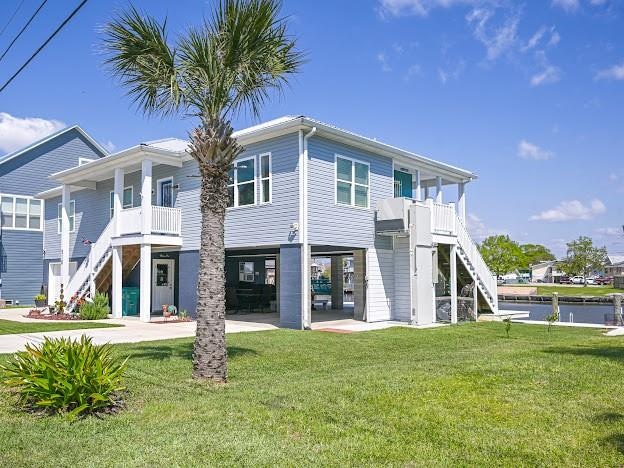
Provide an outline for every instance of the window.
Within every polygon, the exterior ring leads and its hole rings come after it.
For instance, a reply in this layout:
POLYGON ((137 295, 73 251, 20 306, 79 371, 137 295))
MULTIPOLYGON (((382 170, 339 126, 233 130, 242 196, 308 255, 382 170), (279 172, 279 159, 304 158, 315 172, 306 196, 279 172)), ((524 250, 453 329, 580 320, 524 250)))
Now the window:
POLYGON ((365 208, 369 208, 369 176, 370 168, 368 164, 364 163, 341 156, 336 156, 336 203, 365 208))
MULTIPOLYGON (((75 200, 70 200, 68 213, 70 232, 74 232, 75 228, 75 200)), ((57 213, 57 232, 61 234, 62 218, 62 203, 59 203, 57 213)))
POLYGON ((42 201, 34 198, 9 195, 2 195, 0 198, 0 223, 2 227, 7 228, 26 230, 42 230, 42 201))
MULTIPOLYGON (((122 209, 133 208, 133 187, 129 186, 124 188, 122 198, 122 209)), ((110 198, 109 213, 111 220, 114 215, 114 191, 110 191, 110 198)))
POLYGON ((272 191, 271 176, 272 172, 271 167, 271 153, 266 153, 259 156, 260 178, 260 203, 271 203, 272 197, 272 191))
POLYGON ((236 207, 256 204, 256 184, 255 161, 255 157, 251 157, 235 162, 229 172, 228 177, 229 207, 236 207))
POLYGON ((173 207, 173 181, 170 177, 166 179, 158 180, 157 183, 157 205, 165 207, 173 207))
POLYGON ((254 272, 254 262, 239 262, 239 281, 246 282, 254 282, 255 275, 254 272))

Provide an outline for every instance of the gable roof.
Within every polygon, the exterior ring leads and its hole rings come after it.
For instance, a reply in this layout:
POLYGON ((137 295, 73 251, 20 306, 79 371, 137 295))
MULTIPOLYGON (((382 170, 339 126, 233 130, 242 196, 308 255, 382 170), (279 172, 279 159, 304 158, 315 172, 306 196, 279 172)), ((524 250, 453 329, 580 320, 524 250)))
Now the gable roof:
POLYGON ((607 256, 608 264, 610 265, 614 265, 622 263, 624 263, 624 255, 609 255, 607 256))
POLYGON ((102 157, 108 155, 108 151, 103 147, 79 126, 77 124, 52 133, 49 135, 24 147, 6 155, 0 157, 0 165, 5 163, 18 157, 43 144, 71 131, 76 131, 81 135, 99 151, 102 157))

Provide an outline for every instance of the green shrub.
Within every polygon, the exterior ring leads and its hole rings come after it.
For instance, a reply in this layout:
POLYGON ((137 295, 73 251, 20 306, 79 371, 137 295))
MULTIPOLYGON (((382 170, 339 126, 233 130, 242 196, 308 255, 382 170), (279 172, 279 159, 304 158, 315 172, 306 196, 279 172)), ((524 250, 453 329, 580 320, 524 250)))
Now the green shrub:
POLYGON ((80 306, 79 313, 81 319, 86 320, 98 320, 107 318, 110 311, 108 295, 97 293, 96 294, 92 301, 83 301, 80 306))
POLYGON ((127 359, 122 361, 113 354, 111 345, 94 346, 91 338, 82 336, 80 340, 46 338, 40 345, 27 344, 25 351, 16 353, 6 365, 0 367, 0 380, 7 386, 17 391, 20 404, 31 410, 39 409, 54 413, 65 413, 72 419, 79 415, 111 409, 119 405, 121 391, 125 389, 122 384, 122 376, 126 368, 127 359))

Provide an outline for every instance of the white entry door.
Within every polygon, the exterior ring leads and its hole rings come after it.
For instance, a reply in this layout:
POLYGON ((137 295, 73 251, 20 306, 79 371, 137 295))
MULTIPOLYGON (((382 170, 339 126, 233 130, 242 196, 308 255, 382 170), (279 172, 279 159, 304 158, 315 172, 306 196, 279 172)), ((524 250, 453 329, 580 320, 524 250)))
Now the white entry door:
POLYGON ((174 301, 174 259, 153 259, 152 278, 152 308, 156 311, 161 310, 163 304, 172 305, 174 301))
MULTIPOLYGON (((61 263, 49 263, 48 288, 48 303, 52 304, 59 299, 61 280, 61 263)), ((77 270, 78 265, 77 262, 69 262, 69 272, 70 278, 74 275, 77 270)), ((64 301, 67 302, 69 298, 65 295, 64 301)), ((64 285, 65 287, 68 285, 64 285)))

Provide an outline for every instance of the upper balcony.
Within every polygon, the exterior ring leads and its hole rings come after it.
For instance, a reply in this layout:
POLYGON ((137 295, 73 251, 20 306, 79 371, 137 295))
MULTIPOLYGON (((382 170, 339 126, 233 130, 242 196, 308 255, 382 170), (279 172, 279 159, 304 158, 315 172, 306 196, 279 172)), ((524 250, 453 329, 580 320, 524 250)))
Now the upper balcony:
MULTIPOLYGON (((152 205, 146 209, 151 209, 151 227, 147 233, 152 234, 172 236, 181 236, 181 210, 178 208, 165 207, 152 205)), ((134 235, 144 233, 142 207, 134 207, 136 208, 122 209, 120 213, 118 235, 134 235)))
POLYGON ((453 202, 447 204, 434 202, 432 198, 423 202, 403 197, 399 198, 389 198, 381 200, 377 203, 376 218, 376 233, 379 235, 402 235, 407 234, 411 223, 411 218, 410 206, 416 204, 429 207, 431 215, 430 222, 430 230, 432 234, 436 234, 442 236, 457 236, 458 228, 457 224, 459 220, 456 210, 456 206, 453 202))

